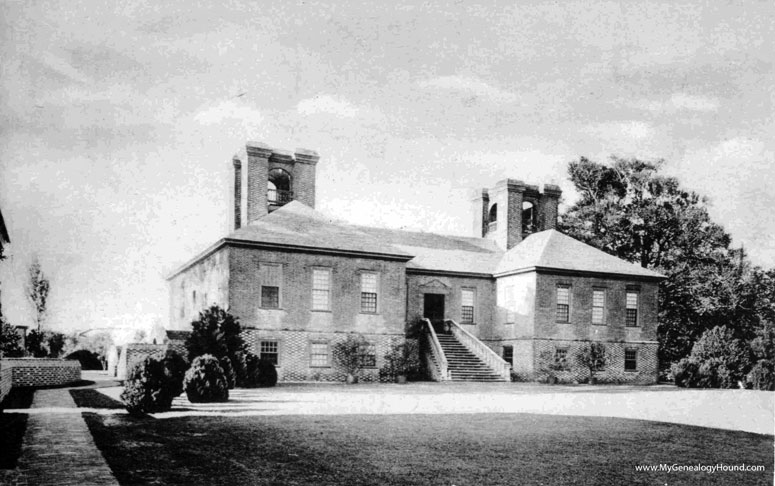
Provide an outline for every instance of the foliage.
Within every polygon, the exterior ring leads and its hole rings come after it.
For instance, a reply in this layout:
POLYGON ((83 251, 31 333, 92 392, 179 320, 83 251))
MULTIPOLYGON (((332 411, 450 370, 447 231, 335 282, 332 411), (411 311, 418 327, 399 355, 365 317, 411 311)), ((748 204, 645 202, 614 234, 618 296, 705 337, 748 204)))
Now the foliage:
POLYGON ((185 343, 189 360, 207 354, 220 358, 225 356, 229 357, 233 364, 239 362, 239 354, 245 352, 245 344, 241 336, 241 327, 237 319, 216 305, 199 312, 198 320, 192 322, 192 330, 185 343))
POLYGON ((26 289, 27 296, 33 307, 35 321, 37 325, 37 330, 40 331, 42 323, 46 317, 47 301, 50 288, 49 280, 45 276, 43 272, 39 261, 36 257, 30 264, 28 268, 28 279, 26 289))
POLYGON ((34 329, 27 333, 25 341, 25 346, 27 353, 33 357, 38 358, 47 357, 48 352, 44 344, 46 339, 45 332, 34 329))
POLYGON ((775 389, 775 363, 770 360, 762 359, 757 361, 747 376, 747 381, 753 389, 761 390, 774 391, 775 389))
POLYGON ((752 268, 746 259, 744 251, 730 248, 731 237, 710 218, 705 200, 697 194, 683 189, 677 179, 659 174, 663 161, 650 162, 612 157, 612 162, 606 166, 583 158, 569 164, 569 176, 581 198, 562 216, 559 227, 563 232, 613 255, 660 272, 668 278, 660 284, 659 303, 660 310, 658 334, 660 363, 667 364, 687 356, 703 332, 716 326, 730 325, 736 338, 750 340, 764 318, 775 318, 775 272, 752 268))
POLYGON ((71 354, 76 351, 85 350, 93 353, 102 364, 102 369, 106 368, 108 352, 113 345, 112 335, 108 332, 85 332, 83 333, 76 333, 63 337, 64 342, 63 353, 67 354, 71 354))
POLYGON ((590 380, 594 379, 596 372, 604 369, 608 360, 608 353, 605 344, 600 342, 589 342, 579 347, 576 352, 575 356, 578 363, 589 370, 589 374, 590 380))
POLYGON ((58 358, 62 354, 65 344, 65 335, 59 332, 55 332, 47 331, 46 334, 46 339, 48 350, 48 356, 52 358, 58 358))
POLYGON ((277 384, 278 376, 275 366, 269 361, 265 359, 260 359, 258 363, 258 387, 273 387, 277 384))
POLYGON ((337 342, 333 348, 333 353, 335 364, 349 375, 356 376, 363 366, 362 357, 363 351, 369 344, 361 334, 348 334, 347 338, 343 341, 337 342))
POLYGON ((694 345, 690 355, 672 366, 676 386, 698 388, 737 388, 738 384, 746 381, 746 377, 752 365, 752 356, 750 348, 741 340, 735 339, 733 331, 722 325, 705 332, 694 345))
POLYGON ((417 341, 412 340, 402 342, 394 343, 384 357, 384 363, 380 371, 380 375, 389 379, 394 380, 401 375, 412 378, 416 378, 420 371, 419 349, 417 341))
POLYGON ((224 373, 227 383, 229 389, 234 389, 236 385, 236 375, 235 368, 232 363, 228 356, 224 356, 219 359, 219 363, 224 373))
POLYGON ((189 401, 193 403, 203 403, 228 401, 229 391, 227 380, 217 358, 212 355, 206 354, 195 358, 185 375, 184 388, 189 401))
POLYGON ((174 397, 179 396, 184 391, 183 384, 186 372, 188 368, 188 363, 184 357, 172 350, 167 350, 163 358, 165 374, 168 380, 169 388, 169 393, 174 397))
POLYGON ((6 321, 4 317, 0 315, 0 357, 19 357, 23 356, 24 352, 19 343, 20 343, 21 337, 15 328, 6 321))
POLYGON ((92 351, 81 349, 68 354, 65 358, 67 360, 77 360, 81 365, 81 370, 103 370, 103 366, 102 361, 98 355, 92 351))
POLYGON ((130 414, 154 413, 169 410, 175 397, 180 394, 182 388, 181 357, 173 353, 168 353, 163 357, 149 356, 132 368, 125 382, 125 388, 120 397, 130 414))

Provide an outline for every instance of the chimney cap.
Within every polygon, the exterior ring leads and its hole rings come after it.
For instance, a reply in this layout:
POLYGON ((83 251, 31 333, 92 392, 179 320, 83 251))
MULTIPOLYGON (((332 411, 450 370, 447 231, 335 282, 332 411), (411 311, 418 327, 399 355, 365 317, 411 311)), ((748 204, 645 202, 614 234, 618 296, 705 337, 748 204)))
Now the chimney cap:
POLYGON ((246 148, 248 155, 258 156, 264 158, 269 157, 273 152, 272 148, 268 145, 260 142, 252 141, 247 141, 246 144, 246 148))
POLYGON ((295 155, 297 162, 312 164, 316 164, 320 159, 320 155, 316 151, 308 149, 300 148, 295 149, 295 155))

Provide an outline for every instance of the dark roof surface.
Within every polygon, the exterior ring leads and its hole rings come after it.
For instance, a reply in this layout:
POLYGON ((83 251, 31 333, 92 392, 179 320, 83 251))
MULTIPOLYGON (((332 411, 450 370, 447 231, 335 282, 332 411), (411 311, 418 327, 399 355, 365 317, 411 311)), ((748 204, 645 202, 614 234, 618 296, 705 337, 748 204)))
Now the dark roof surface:
POLYGON ((532 234, 506 253, 491 239, 442 235, 431 233, 351 225, 326 216, 295 200, 258 220, 231 233, 225 241, 264 244, 302 249, 380 255, 407 261, 407 270, 494 275, 539 268, 585 272, 614 274, 647 278, 662 278, 660 274, 617 258, 554 230, 549 230, 532 234))
POLYGON ((166 331, 166 336, 169 341, 185 341, 191 333, 191 331, 169 330, 166 331))
POLYGON ((499 274, 537 267, 584 272, 605 273, 652 278, 663 278, 661 274, 620 259, 570 237, 556 230, 548 230, 531 234, 518 245, 508 251, 497 266, 495 273, 499 274))
POLYGON ((314 249, 325 249, 338 251, 390 255, 408 260, 411 256, 357 228, 327 217, 311 208, 297 201, 294 201, 260 219, 231 233, 226 239, 279 245, 303 247, 314 249))

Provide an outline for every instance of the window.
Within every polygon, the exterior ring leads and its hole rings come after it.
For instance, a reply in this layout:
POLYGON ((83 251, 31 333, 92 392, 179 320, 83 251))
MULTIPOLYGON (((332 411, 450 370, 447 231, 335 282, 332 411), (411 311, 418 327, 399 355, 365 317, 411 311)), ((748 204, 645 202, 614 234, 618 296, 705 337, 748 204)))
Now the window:
POLYGON ((331 273, 330 269, 313 269, 312 282, 312 310, 330 310, 330 281, 331 273))
POLYGON ((605 297, 606 297, 604 289, 593 289, 592 308, 592 324, 596 324, 600 325, 605 324, 605 297))
POLYGON ((465 324, 474 324, 475 306, 475 291, 472 289, 462 289, 461 301, 462 305, 461 314, 461 322, 465 324))
POLYGON ((377 313, 378 293, 378 274, 374 273, 361 273, 361 313, 377 313))
POLYGON ((626 291, 626 327, 638 327, 638 293, 633 291, 626 291))
POLYGON ((557 322, 565 323, 569 322, 570 310, 570 286, 557 286, 557 303, 556 316, 557 322))
POLYGON ((329 352, 328 343, 316 343, 312 342, 310 346, 310 367, 325 367, 329 366, 329 352))
POLYGON ((502 355, 503 359, 511 366, 513 366, 513 346, 503 346, 503 350, 502 355))
POLYGON ((192 291, 192 303, 195 307, 196 306, 196 290, 192 291))
POLYGON ((276 264, 260 263, 259 268, 259 277, 261 288, 261 292, 260 307, 267 309, 280 309, 280 304, 282 281, 282 264, 276 264))
POLYGON ((624 371, 637 371, 637 349, 625 349, 624 366, 624 371))
POLYGON ((278 342, 274 340, 268 340, 266 341, 261 341, 260 344, 259 355, 260 359, 269 361, 276 366, 278 365, 279 349, 278 342))
POLYGON ((367 368, 372 368, 376 367, 376 349, 375 345, 371 344, 367 344, 362 347, 360 351, 360 362, 362 367, 367 368))
POLYGON ((568 348, 556 348, 554 355, 554 363, 558 371, 559 370, 567 370, 569 369, 567 361, 568 355, 568 348))

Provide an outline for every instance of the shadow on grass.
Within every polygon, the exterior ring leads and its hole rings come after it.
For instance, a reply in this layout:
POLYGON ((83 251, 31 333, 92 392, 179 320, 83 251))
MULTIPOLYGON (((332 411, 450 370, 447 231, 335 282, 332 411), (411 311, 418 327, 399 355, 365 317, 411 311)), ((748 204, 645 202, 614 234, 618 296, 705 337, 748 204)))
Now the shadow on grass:
POLYGON ((70 394, 75 402, 77 407, 82 408, 113 409, 124 409, 124 405, 119 401, 107 396, 93 388, 87 388, 85 389, 74 389, 70 390, 70 394))
MULTIPOLYGON (((19 413, 0 413, 0 469, 15 469, 21 452, 22 439, 26 430, 28 415, 19 413)), ((2 403, 0 409, 26 409, 30 407, 33 399, 35 389, 31 388, 13 388, 2 403)))

